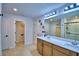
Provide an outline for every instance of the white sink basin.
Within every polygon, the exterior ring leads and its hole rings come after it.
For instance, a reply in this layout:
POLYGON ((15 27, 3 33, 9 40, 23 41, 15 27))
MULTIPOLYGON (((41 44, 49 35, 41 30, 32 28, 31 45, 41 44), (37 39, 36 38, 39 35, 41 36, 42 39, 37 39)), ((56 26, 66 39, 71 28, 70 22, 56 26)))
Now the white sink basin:
POLYGON ((53 36, 50 36, 49 35, 45 36, 37 37, 39 38, 46 41, 54 44, 64 48, 68 49, 72 51, 78 52, 79 54, 79 41, 76 41, 77 43, 78 44, 74 43, 75 42, 67 39, 66 39, 53 36))
POLYGON ((70 42, 65 44, 67 46, 74 47, 79 49, 79 44, 74 44, 70 42))
POLYGON ((73 42, 69 42, 65 40, 61 40, 60 38, 49 36, 48 35, 44 37, 45 39, 54 43, 54 42, 59 44, 72 47, 79 48, 79 44, 77 44, 73 42))

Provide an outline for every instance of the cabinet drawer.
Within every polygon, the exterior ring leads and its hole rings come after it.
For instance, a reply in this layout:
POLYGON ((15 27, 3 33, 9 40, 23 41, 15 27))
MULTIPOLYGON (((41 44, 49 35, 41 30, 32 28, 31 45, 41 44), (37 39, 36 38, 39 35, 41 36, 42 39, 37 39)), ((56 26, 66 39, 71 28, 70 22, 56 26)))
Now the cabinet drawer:
POLYGON ((65 54, 70 55, 70 51, 64 48, 58 47, 60 46, 53 45, 53 48, 65 54))

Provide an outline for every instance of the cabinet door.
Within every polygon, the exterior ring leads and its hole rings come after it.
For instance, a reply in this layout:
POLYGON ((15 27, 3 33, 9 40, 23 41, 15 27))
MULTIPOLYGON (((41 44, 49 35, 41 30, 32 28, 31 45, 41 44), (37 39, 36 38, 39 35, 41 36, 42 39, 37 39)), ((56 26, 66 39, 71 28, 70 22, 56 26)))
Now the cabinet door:
POLYGON ((50 43, 44 42, 43 43, 43 55, 46 56, 52 56, 52 45, 50 43))
POLYGON ((55 49, 53 49, 53 56, 66 56, 66 54, 64 54, 55 49))
POLYGON ((42 44, 42 40, 41 39, 37 39, 37 48, 38 52, 42 55, 42 48, 43 50, 42 44))
POLYGON ((76 56, 77 54, 77 53, 70 51, 70 56, 76 56))
POLYGON ((60 46, 53 45, 53 55, 62 56, 76 56, 76 53, 71 51, 64 48, 58 47, 60 46))
POLYGON ((54 45, 53 44, 53 48, 67 55, 70 55, 70 51, 64 48, 54 45))

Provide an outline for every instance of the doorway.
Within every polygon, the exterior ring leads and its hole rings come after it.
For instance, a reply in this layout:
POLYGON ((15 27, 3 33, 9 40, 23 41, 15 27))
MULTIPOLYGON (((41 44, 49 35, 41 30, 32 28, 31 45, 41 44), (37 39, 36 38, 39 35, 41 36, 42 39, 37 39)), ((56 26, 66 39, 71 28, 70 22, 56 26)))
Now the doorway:
POLYGON ((56 27, 55 34, 57 37, 61 37, 61 20, 60 19, 56 21, 56 27))
POLYGON ((24 39, 25 33, 24 35, 25 31, 24 33, 25 29, 24 31, 25 27, 25 26, 23 22, 21 21, 16 21, 16 47, 19 46, 25 45, 24 44, 24 39))

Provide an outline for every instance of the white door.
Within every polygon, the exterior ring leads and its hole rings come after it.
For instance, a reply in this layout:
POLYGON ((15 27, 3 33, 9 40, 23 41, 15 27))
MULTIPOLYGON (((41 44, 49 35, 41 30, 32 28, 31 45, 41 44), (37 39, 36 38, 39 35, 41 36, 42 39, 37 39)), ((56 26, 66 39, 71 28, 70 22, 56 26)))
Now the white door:
POLYGON ((0 17, 0 56, 1 54, 1 15, 0 17))
POLYGON ((1 15, 0 17, 0 56, 1 54, 1 15))
POLYGON ((1 54, 1 48, 2 50, 1 45, 1 15, 0 18, 0 56, 1 54))
POLYGON ((1 30, 2 34, 2 49, 8 49, 10 44, 9 45, 10 41, 9 43, 10 39, 9 41, 10 37, 10 21, 5 19, 2 19, 2 30, 1 28, 2 32, 1 30))

